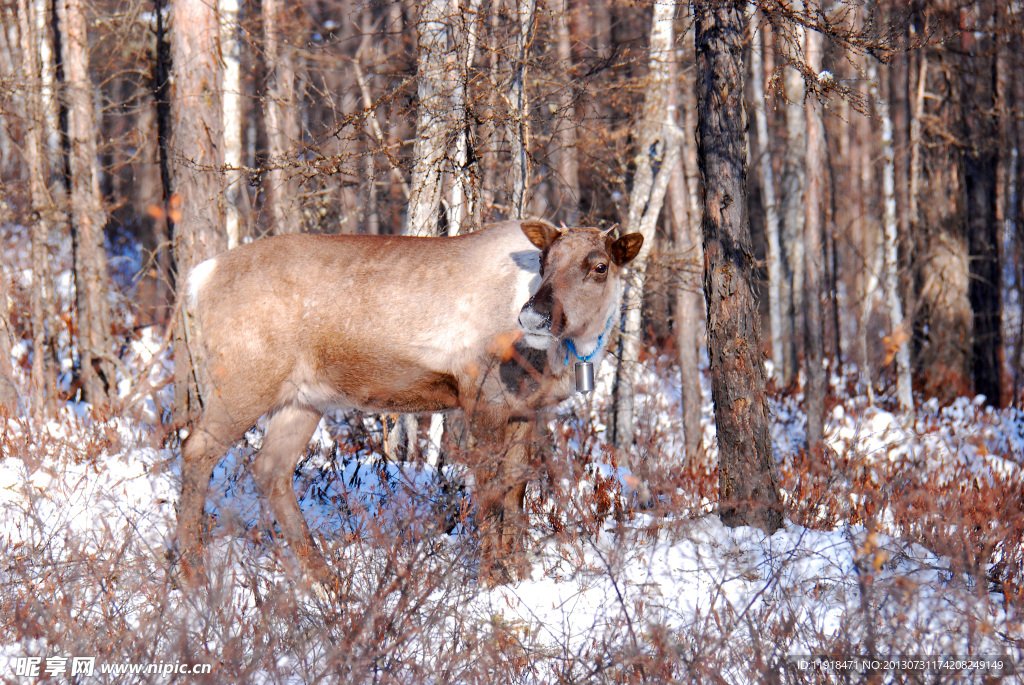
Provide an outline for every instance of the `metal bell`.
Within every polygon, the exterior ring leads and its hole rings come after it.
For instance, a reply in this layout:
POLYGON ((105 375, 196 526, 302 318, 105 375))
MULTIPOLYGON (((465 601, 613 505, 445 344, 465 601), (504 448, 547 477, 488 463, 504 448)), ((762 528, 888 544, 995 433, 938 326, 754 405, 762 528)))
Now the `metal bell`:
POLYGON ((575 369, 576 391, 582 393, 591 393, 594 389, 594 365, 590 362, 576 362, 575 369))

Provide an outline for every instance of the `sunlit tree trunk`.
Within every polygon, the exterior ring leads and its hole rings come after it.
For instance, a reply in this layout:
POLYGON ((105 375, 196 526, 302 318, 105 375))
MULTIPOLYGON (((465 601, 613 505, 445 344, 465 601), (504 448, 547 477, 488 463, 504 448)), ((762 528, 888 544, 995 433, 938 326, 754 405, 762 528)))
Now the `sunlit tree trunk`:
POLYGON ((743 46, 745 22, 743 2, 714 2, 703 0, 695 3, 695 31, 698 126, 698 161, 700 166, 705 256, 705 295, 707 299, 708 346, 719 448, 719 511, 726 526, 755 525, 770 534, 781 528, 783 517, 777 470, 772 450, 758 315, 755 290, 755 265, 746 206, 746 171, 743 46))
MULTIPOLYGON (((242 49, 239 33, 240 29, 238 24, 239 0, 219 0, 219 16, 221 24, 221 47, 224 65, 223 97, 222 101, 224 129, 224 162, 227 167, 238 169, 242 164, 242 128, 244 124, 242 112, 241 55, 242 49)), ((244 175, 240 172, 228 172, 225 203, 226 237, 228 249, 236 247, 240 239, 240 217, 238 205, 240 192, 243 192, 244 175)))
MULTIPOLYGON (((224 140, 221 98, 223 92, 221 71, 218 62, 220 54, 218 17, 214 7, 204 0, 175 0, 171 30, 171 47, 174 78, 171 105, 171 148, 181 160, 173 166, 175 194, 170 205, 179 205, 180 220, 176 222, 174 239, 179 297, 188 273, 196 264, 223 251, 226 246, 223 176, 217 171, 224 163, 224 140)), ((191 334, 182 315, 175 323, 175 418, 182 423, 200 407, 198 392, 194 379, 188 342, 191 334)))
POLYGON ((292 175, 286 167, 290 151, 299 143, 300 133, 296 96, 295 51, 287 39, 289 30, 292 26, 291 16, 297 9, 286 0, 261 0, 265 38, 265 53, 268 85, 265 106, 265 122, 271 167, 267 173, 267 186, 275 234, 299 233, 302 228, 302 213, 296 199, 298 189, 292 175))
POLYGON ((766 228, 768 247, 769 307, 769 319, 771 327, 772 355, 776 383, 780 388, 784 382, 784 345, 785 335, 782 324, 782 305, 781 301, 782 273, 779 233, 779 220, 776 203, 770 144, 765 108, 764 79, 764 30, 759 27, 759 17, 755 14, 753 18, 753 29, 755 36, 751 50, 753 87, 757 133, 761 149, 759 166, 766 219, 766 228))
POLYGON ((644 290, 646 286, 648 260, 655 241, 655 231, 670 178, 679 158, 679 132, 669 114, 668 105, 670 75, 675 57, 672 52, 675 2, 662 1, 654 5, 650 43, 650 65, 639 135, 639 149, 625 233, 641 232, 645 239, 639 253, 630 264, 624 295, 625 318, 622 331, 619 375, 616 381, 617 396, 615 442, 620 447, 628 449, 634 442, 634 388, 642 338, 641 327, 644 290))
MULTIPOLYGON (((824 129, 817 99, 809 96, 805 101, 806 123, 806 194, 804 237, 805 308, 804 357, 807 380, 804 395, 807 448, 812 455, 820 453, 824 422, 824 404, 827 380, 823 366, 824 348, 822 321, 821 290, 823 247, 821 239, 823 227, 822 190, 824 178, 824 129)), ((808 30, 806 37, 806 62, 815 74, 821 70, 821 34, 808 30)))
MULTIPOLYGON (((25 161, 28 168, 31 211, 31 227, 32 279, 30 302, 33 340, 33 358, 30 390, 33 415, 38 419, 42 419, 45 408, 45 374, 44 361, 48 354, 46 342, 46 319, 44 311, 44 283, 49 272, 47 241, 49 231, 47 189, 44 172, 45 162, 44 140, 46 123, 41 98, 43 87, 39 55, 35 38, 38 26, 34 16, 36 7, 27 0, 18 0, 18 9, 21 38, 23 74, 27 80, 25 100, 26 141, 24 151, 25 161)), ((2 363, 9 366, 9 344, 7 351, 2 363)), ((5 298, 2 304, 6 310, 6 287, 0 295, 5 298)), ((7 330, 0 333, 7 340, 7 330)))
POLYGON ((75 267, 78 278, 76 285, 82 289, 78 294, 79 350, 82 376, 87 398, 95 407, 104 405, 115 381, 109 356, 113 354, 107 301, 108 281, 104 229, 107 217, 102 202, 97 144, 98 127, 94 102, 94 89, 89 72, 89 48, 85 7, 81 0, 60 0, 58 5, 64 43, 63 55, 66 72, 66 94, 69 122, 71 185, 71 222, 77 237, 75 267))

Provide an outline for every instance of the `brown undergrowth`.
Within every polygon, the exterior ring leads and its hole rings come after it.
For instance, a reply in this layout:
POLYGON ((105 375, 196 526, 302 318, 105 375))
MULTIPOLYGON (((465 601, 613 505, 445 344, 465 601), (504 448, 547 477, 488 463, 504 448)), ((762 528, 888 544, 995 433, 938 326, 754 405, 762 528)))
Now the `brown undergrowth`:
MULTIPOLYGON (((878 443, 834 431, 828 459, 813 464, 799 452, 779 456, 790 524, 776 539, 722 528, 713 515, 717 485, 713 442, 703 457, 683 459, 670 424, 646 416, 637 451, 621 454, 603 442, 601 408, 578 406, 554 417, 530 464, 524 556, 532 568, 522 580, 502 588, 479 583, 469 475, 456 441, 449 441, 441 472, 422 464, 392 464, 379 460, 379 429, 359 415, 339 415, 328 426, 333 444, 314 444, 296 471, 295 487, 339 582, 332 596, 308 593, 288 552, 278 545, 272 520, 261 512, 245 470, 253 449, 243 444, 231 452, 216 477, 208 587, 183 592, 168 561, 176 482, 176 455, 145 430, 118 420, 61 419, 44 428, 19 419, 0 438, 4 522, 0 564, 0 682, 23 682, 12 670, 18 657, 95 656, 98 664, 210 663, 212 673, 187 677, 188 682, 559 683, 831 681, 794 670, 787 660, 795 648, 820 653, 904 653, 917 644, 1021 650, 1013 625, 1020 608, 1021 485, 1018 473, 989 458, 1000 442, 984 437, 985 415, 970 415, 973 430, 952 429, 936 417, 934 430, 945 442, 922 436, 878 443)), ((93 682, 157 682, 157 677, 97 674, 93 682)), ((868 437, 870 425, 850 419, 868 437)), ((949 675, 929 682, 960 682, 949 675)))

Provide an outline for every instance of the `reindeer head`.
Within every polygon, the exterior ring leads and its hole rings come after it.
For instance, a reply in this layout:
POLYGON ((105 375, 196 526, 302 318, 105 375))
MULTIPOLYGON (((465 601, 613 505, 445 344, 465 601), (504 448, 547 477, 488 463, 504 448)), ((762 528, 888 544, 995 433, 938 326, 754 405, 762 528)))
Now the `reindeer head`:
POLYGON ((531 243, 542 250, 540 265, 542 281, 538 290, 522 308, 519 320, 526 344, 533 348, 546 350, 570 337, 578 342, 596 339, 606 329, 610 317, 616 314, 620 300, 622 267, 637 255, 643 243, 643 235, 635 233, 613 239, 610 232, 591 228, 558 228, 543 221, 524 221, 521 228, 531 243))

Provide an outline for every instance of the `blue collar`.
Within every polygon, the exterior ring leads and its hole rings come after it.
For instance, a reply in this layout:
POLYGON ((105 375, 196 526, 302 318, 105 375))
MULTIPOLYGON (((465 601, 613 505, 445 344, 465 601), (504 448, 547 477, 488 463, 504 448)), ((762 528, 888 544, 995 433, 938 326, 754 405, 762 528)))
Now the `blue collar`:
POLYGON ((567 351, 566 349, 565 364, 568 365, 570 352, 579 362, 588 362, 601 350, 605 337, 609 331, 614 317, 614 313, 608 320, 604 330, 597 340, 597 343, 593 352, 588 355, 580 356, 576 349, 574 342, 570 337, 565 340, 567 351))

